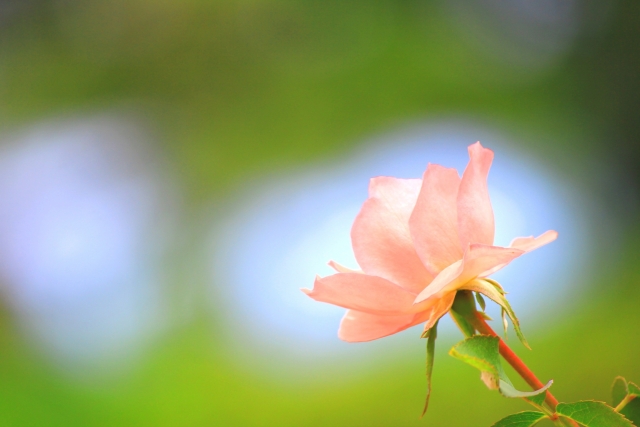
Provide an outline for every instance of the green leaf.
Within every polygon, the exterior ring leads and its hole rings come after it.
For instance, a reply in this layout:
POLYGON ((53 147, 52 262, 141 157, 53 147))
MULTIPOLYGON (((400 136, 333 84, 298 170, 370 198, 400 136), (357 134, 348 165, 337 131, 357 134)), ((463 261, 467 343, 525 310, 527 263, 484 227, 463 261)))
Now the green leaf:
POLYGON ((637 396, 640 396, 640 387, 639 387, 635 384, 632 382, 628 382, 627 385, 629 393, 630 394, 637 396))
POLYGON ((437 337, 437 329, 438 321, 427 331, 428 335, 427 346, 426 367, 427 387, 427 392, 424 407, 422 412, 421 417, 424 416, 427 411, 432 387, 431 386, 431 380, 433 368, 434 361, 435 347, 435 341, 437 337))
POLYGON ((482 379, 489 389, 498 390, 500 378, 506 378, 506 375, 502 369, 499 357, 499 338, 485 335, 475 335, 457 344, 450 350, 449 354, 454 357, 476 368, 481 371, 482 379))
POLYGON ((620 410, 621 415, 622 414, 630 420, 636 425, 640 425, 640 389, 637 385, 632 382, 628 382, 627 385, 629 392, 629 396, 633 396, 633 400, 627 403, 624 408, 620 410))
POLYGON ((587 427, 633 427, 632 423, 622 415, 614 411, 614 409, 602 402, 592 401, 583 401, 572 403, 559 403, 555 411, 560 415, 575 421, 587 427))
POLYGON ((626 380, 623 377, 619 376, 614 379, 612 387, 612 397, 613 401, 612 402, 614 407, 618 406, 626 396, 628 393, 628 388, 626 380))
POLYGON ((534 402, 540 401, 539 395, 543 395, 542 400, 543 402, 545 392, 551 386, 552 380, 544 387, 539 390, 528 392, 522 392, 517 390, 510 381, 502 367, 499 352, 499 337, 483 335, 475 335, 457 344, 450 350, 449 354, 476 368, 481 371, 481 378, 489 389, 498 390, 506 397, 517 398, 525 398, 534 402))
POLYGON ((636 425, 640 425, 640 388, 635 384, 631 382, 627 382, 623 377, 616 377, 613 384, 612 389, 613 405, 619 412, 636 425))
POLYGON ((519 413, 513 414, 506 417, 496 423, 491 426, 493 427, 530 427, 534 425, 548 416, 543 413, 535 411, 525 411, 519 413))
POLYGON ((640 425, 640 397, 636 397, 626 405, 620 412, 623 415, 637 426, 640 425))
POLYGON ((552 385, 548 383, 545 387, 545 393, 540 393, 533 396, 526 397, 525 400, 526 400, 532 403, 536 406, 541 406, 544 404, 546 397, 546 389, 547 389, 552 385))
POLYGON ((529 345, 521 330, 519 321, 512 308, 504 295, 504 292, 500 286, 495 281, 488 279, 476 279, 465 285, 465 289, 481 293, 495 302, 502 307, 511 320, 517 335, 520 340, 526 347, 530 349, 529 345))

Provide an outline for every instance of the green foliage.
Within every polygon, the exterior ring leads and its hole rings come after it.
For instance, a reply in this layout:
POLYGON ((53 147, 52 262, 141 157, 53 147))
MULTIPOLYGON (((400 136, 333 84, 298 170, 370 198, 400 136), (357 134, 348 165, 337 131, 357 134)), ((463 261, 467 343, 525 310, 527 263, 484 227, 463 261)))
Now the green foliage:
POLYGON ((452 347, 449 353, 452 356, 476 368, 481 371, 483 380, 489 389, 499 390, 499 380, 506 377, 500 362, 498 349, 499 337, 494 337, 481 335, 477 335, 472 337, 468 338, 452 347))
POLYGON ((539 395, 543 396, 546 391, 551 385, 552 380, 544 387, 539 390, 528 392, 518 391, 510 381, 502 367, 499 352, 499 337, 480 335, 475 335, 457 344, 450 350, 449 354, 458 359, 480 370, 482 379, 489 389, 499 390, 504 397, 517 398, 524 398, 531 401, 538 402, 542 402, 544 397, 540 399, 539 395))
POLYGON ((623 377, 616 377, 612 386, 612 391, 613 407, 636 425, 640 425, 640 387, 631 382, 627 382, 623 377))
POLYGON ((602 402, 592 401, 583 401, 572 403, 559 403, 555 411, 560 415, 575 421, 587 427, 631 427, 634 425, 622 415, 616 412, 614 409, 602 402))
POLYGON ((491 426, 493 427, 530 427, 534 425, 548 416, 543 413, 536 411, 525 411, 519 413, 513 414, 506 417, 496 423, 491 426))
POLYGON ((427 388, 427 392, 424 406, 423 411, 421 416, 424 416, 428 408, 432 386, 431 385, 431 380, 433 369, 435 349, 435 341, 437 337, 437 329, 438 321, 423 335, 427 340, 427 347, 426 366, 427 388))
POLYGON ((614 380, 612 387, 612 406, 614 407, 618 406, 627 395, 628 393, 628 388, 626 380, 622 377, 618 376, 614 380))
POLYGON ((640 425, 640 398, 636 397, 623 408, 619 412, 632 422, 637 426, 640 425))
POLYGON ((636 398, 630 402, 622 409, 619 412, 636 425, 640 425, 640 398, 636 398))
MULTIPOLYGON (((525 399, 526 400, 536 406, 541 406, 543 405, 546 398, 546 393, 540 393, 532 396, 526 396, 525 399)), ((549 388, 551 386, 552 382, 553 381, 549 381, 549 382, 544 388, 545 390, 549 388)))

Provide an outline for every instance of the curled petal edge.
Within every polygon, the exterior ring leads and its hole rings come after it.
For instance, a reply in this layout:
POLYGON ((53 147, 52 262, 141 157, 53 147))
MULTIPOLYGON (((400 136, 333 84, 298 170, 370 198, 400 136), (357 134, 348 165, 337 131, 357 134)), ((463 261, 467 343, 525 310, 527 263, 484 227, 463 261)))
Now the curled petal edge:
POLYGON ((516 248, 508 248, 478 244, 470 244, 462 260, 457 261, 441 271, 439 275, 416 297, 414 304, 419 304, 431 298, 432 296, 461 289, 468 282, 483 274, 487 271, 495 271, 498 267, 502 268, 514 259, 526 252, 516 248))

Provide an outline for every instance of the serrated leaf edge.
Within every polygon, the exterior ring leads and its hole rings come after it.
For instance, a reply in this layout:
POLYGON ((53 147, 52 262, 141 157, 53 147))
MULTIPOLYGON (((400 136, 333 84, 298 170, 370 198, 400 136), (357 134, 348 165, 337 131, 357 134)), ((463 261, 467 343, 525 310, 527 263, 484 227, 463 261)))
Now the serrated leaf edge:
POLYGON ((539 422, 547 418, 549 418, 550 417, 542 412, 536 411, 522 411, 517 413, 511 414, 505 417, 493 424, 492 425, 491 427, 495 427, 496 426, 501 422, 511 417, 512 417, 527 413, 538 414, 542 415, 541 416, 541 417, 534 421, 532 425, 531 423, 528 427, 532 427, 533 426, 539 422))
MULTIPOLYGON (((594 400, 581 400, 583 401, 572 402, 568 403, 564 402, 559 403, 556 408, 556 414, 560 416, 571 420, 583 425, 581 422, 559 412, 558 408, 559 408, 563 405, 569 405, 579 403, 588 403, 586 402, 600 403, 610 408, 624 420, 628 422, 632 426, 636 426, 633 422, 617 411, 605 402, 594 400)), ((588 427, 590 426, 585 426, 588 427)))

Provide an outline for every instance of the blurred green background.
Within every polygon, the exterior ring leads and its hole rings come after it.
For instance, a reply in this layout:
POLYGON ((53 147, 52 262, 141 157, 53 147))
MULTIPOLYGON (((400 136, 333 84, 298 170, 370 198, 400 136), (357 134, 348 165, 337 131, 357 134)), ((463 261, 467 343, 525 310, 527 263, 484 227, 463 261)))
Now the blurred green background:
MULTIPOLYGON (((211 275, 203 235, 209 235, 209 218, 224 213, 243 192, 272 177, 336 162, 353 153, 367 152, 371 138, 410 123, 469 120, 510 136, 514 149, 523 149, 589 201, 592 235, 587 241, 595 256, 576 271, 568 304, 523 325, 534 351, 513 345, 543 380, 554 378, 554 394, 561 400, 595 399, 609 401, 609 386, 617 374, 639 382, 640 235, 637 188, 640 183, 640 6, 637 2, 576 0, 516 1, 280 1, 120 0, 84 2, 69 0, 0 0, 0 129, 2 136, 0 200, 3 302, 0 311, 0 426, 487 426, 509 412, 526 409, 525 403, 505 399, 485 389, 476 372, 445 354, 460 336, 447 333, 438 341, 431 408, 424 419, 418 419, 424 396, 424 342, 411 330, 406 340, 390 337, 362 350, 349 345, 322 363, 314 358, 291 367, 248 335, 229 333, 228 301, 217 290, 234 288, 233 280, 211 275), (110 240, 119 229, 94 236, 86 271, 79 258, 67 257, 62 264, 36 244, 50 220, 93 210, 58 188, 107 188, 125 175, 150 191, 115 198, 125 207, 118 215, 138 212, 140 196, 148 202, 121 244, 110 240), (103 317, 92 317, 117 279, 125 276, 135 304, 110 304, 103 317), (130 265, 121 276, 94 278, 89 267, 101 260, 103 246, 114 249, 103 257, 130 265), (64 163, 79 150, 112 163, 64 163), (106 141, 93 153, 93 133, 106 141), (76 269, 85 275, 64 287, 76 269), (614 245, 601 236, 615 229, 614 245), (120 325, 110 336, 110 319, 120 325), (67 146, 64 138, 86 141, 67 146), (138 248, 120 254, 116 248, 138 248)), ((86 223, 89 231, 113 218, 105 207, 105 216, 86 223)), ((311 287, 312 275, 297 287, 311 287)), ((295 287, 290 298, 305 298, 295 287)))

